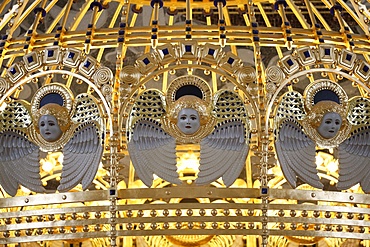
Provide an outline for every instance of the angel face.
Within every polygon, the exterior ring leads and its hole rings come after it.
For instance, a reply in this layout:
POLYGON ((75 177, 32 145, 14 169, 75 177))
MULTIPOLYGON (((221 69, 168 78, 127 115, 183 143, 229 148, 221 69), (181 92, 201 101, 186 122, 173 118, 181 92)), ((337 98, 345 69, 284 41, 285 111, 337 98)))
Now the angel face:
POLYGON ((330 113, 326 113, 323 117, 320 125, 317 129, 318 133, 324 138, 329 139, 335 137, 341 127, 342 123, 342 119, 340 115, 338 113, 332 112, 328 112, 330 113))
POLYGON ((62 131, 59 126, 57 119, 52 115, 44 115, 40 117, 38 125, 40 132, 41 136, 47 141, 52 142, 56 141, 61 137, 63 132, 62 131))
POLYGON ((195 133, 200 127, 200 119, 199 115, 197 111, 191 108, 184 108, 182 109, 181 109, 178 115, 177 122, 177 127, 185 134, 190 135, 195 133))

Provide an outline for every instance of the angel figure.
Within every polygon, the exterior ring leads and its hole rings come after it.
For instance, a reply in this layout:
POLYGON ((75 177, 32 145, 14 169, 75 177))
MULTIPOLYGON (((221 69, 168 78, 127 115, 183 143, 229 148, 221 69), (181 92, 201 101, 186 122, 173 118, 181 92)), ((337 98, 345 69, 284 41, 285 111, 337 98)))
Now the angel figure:
POLYGON ((275 146, 278 159, 284 175, 290 185, 295 188, 298 178, 316 188, 322 189, 324 187, 317 173, 315 158, 316 147, 325 148, 336 148, 338 152, 339 174, 337 188, 341 190, 348 189, 359 182, 364 192, 370 192, 370 170, 367 165, 370 161, 369 117, 368 108, 370 104, 370 100, 362 97, 355 97, 349 100, 343 89, 335 82, 323 80, 310 85, 305 91, 304 97, 299 93, 294 91, 286 93, 281 98, 276 117, 277 122, 275 146), (317 100, 319 94, 324 95, 333 95, 336 97, 321 98, 317 100))
MULTIPOLYGON (((209 101, 194 95, 185 95, 174 100, 171 95, 177 93, 170 91, 166 98, 161 91, 151 89, 143 92, 133 107, 129 124, 130 130, 128 137, 128 148, 131 159, 138 176, 149 188, 152 184, 154 174, 170 183, 181 184, 177 170, 176 146, 183 144, 200 144, 200 161, 199 171, 195 183, 201 185, 210 183, 221 177, 226 186, 232 185, 239 175, 245 164, 249 149, 248 121, 245 106, 237 94, 231 91, 223 90, 214 95, 213 105, 210 95, 204 95, 209 101)), ((188 76, 182 79, 189 79, 188 76)), ((172 84, 176 89, 176 84, 172 84)))
POLYGON ((40 88, 36 93, 31 104, 24 101, 14 101, 7 105, 0 116, 0 184, 9 195, 15 196, 20 184, 34 192, 44 193, 45 189, 42 184, 40 174, 40 151, 47 152, 62 151, 64 156, 60 184, 57 191, 68 191, 81 183, 84 190, 92 183, 101 160, 103 151, 100 116, 98 107, 91 95, 81 94, 74 100, 75 108, 73 108, 71 92, 61 84, 54 83, 40 88), (56 91, 60 99, 57 103, 45 101, 51 95, 55 98, 56 91), (60 101, 65 102, 60 105, 60 101))

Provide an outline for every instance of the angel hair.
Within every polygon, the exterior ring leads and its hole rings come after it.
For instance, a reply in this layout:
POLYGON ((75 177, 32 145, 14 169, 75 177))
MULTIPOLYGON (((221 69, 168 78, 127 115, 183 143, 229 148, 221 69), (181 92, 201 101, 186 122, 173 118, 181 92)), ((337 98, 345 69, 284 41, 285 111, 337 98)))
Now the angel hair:
POLYGON ((179 120, 179 113, 184 109, 191 109, 195 110, 198 114, 200 119, 200 125, 204 124, 208 121, 209 117, 209 110, 205 102, 199 98, 195 96, 191 95, 185 95, 187 96, 183 96, 176 101, 174 103, 170 109, 169 114, 170 112, 170 121, 176 124, 179 120))
POLYGON ((66 108, 54 103, 49 103, 40 108, 35 115, 34 119, 37 124, 35 126, 37 132, 41 134, 44 139, 48 141, 54 141, 58 140, 63 133, 70 127, 70 121, 69 114, 66 108))
POLYGON ((346 112, 342 106, 332 101, 321 101, 315 104, 310 115, 310 123, 313 128, 316 129, 321 136, 328 139, 334 137, 338 132, 344 128, 344 124, 346 121, 346 112))

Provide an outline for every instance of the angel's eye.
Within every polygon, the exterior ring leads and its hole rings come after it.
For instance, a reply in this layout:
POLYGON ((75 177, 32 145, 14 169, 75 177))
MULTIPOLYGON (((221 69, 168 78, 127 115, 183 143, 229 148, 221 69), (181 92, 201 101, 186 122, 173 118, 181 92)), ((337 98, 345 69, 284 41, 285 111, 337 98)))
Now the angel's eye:
POLYGON ((193 116, 192 118, 191 116, 191 120, 196 120, 197 118, 193 116))

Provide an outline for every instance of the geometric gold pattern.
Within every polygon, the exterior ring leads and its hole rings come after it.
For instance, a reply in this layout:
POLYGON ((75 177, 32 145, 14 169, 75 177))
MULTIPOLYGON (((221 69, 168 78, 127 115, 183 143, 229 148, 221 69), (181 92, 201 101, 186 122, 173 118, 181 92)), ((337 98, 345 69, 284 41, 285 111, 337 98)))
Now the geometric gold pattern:
MULTIPOLYGON (((85 192, 80 185, 64 193, 55 193, 60 181, 63 168, 63 158, 59 152, 41 152, 39 157, 41 181, 46 189, 46 193, 35 193, 20 186, 15 197, 9 197, 0 185, 0 245, 69 246, 118 246, 122 247, 187 246, 264 247, 309 245, 337 247, 352 244, 368 246, 370 239, 370 196, 357 184, 346 190, 340 190, 336 187, 341 172, 335 145, 329 149, 315 148, 317 175, 325 188, 318 190, 298 180, 295 190, 290 187, 276 158, 276 122, 283 116, 292 115, 302 102, 312 108, 312 93, 319 87, 338 85, 342 107, 351 109, 351 122, 363 126, 368 124, 368 101, 370 93, 370 54, 369 27, 370 13, 361 1, 318 1, 260 0, 176 1, 172 0, 134 1, 82 1, 62 0, 48 1, 6 0, 0 2, 0 132, 4 131, 4 126, 31 128, 32 119, 21 119, 11 122, 13 111, 26 112, 28 103, 37 102, 43 90, 57 84, 68 92, 67 106, 74 110, 74 101, 87 106, 95 104, 96 108, 83 108, 81 113, 71 116, 98 119, 102 122, 103 146, 104 152, 92 185, 85 192), (237 107, 241 104, 249 125, 249 153, 243 169, 234 183, 227 189, 221 179, 202 186, 194 184, 199 172, 200 145, 176 143, 176 167, 181 183, 175 186, 154 175, 150 189, 140 180, 133 166, 127 146, 132 108, 136 106, 144 92, 158 92, 167 100, 173 101, 176 84, 184 76, 199 78, 200 89, 212 106, 214 97, 225 90, 240 98, 237 105, 231 99, 219 108, 237 107), (278 108, 280 97, 284 97, 284 107, 278 108)), ((297 118, 304 118, 303 112, 297 111, 297 118)), ((156 103, 148 100, 145 109, 156 103)))

